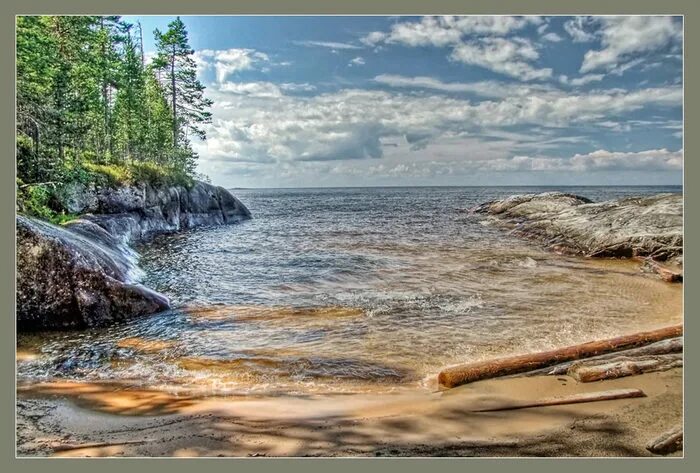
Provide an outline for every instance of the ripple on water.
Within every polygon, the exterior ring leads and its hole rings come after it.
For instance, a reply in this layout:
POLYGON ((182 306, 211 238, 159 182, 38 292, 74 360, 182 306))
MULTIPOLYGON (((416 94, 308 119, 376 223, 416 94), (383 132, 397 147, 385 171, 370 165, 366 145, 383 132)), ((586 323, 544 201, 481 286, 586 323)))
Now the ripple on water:
MULTIPOLYGON (((254 190, 237 192, 256 217, 243 223, 159 237, 139 249, 145 284, 167 294, 179 309, 100 330, 18 336, 17 377, 23 382, 51 379, 120 380, 132 386, 158 386, 177 391, 184 389, 212 393, 350 391, 424 385, 444 365, 560 346, 675 322, 681 318, 682 288, 642 275, 635 263, 564 257, 545 252, 533 243, 521 241, 460 211, 478 202, 518 193, 518 189, 470 188, 427 189, 254 190)), ((573 190, 598 200, 650 189, 612 188, 573 190)))

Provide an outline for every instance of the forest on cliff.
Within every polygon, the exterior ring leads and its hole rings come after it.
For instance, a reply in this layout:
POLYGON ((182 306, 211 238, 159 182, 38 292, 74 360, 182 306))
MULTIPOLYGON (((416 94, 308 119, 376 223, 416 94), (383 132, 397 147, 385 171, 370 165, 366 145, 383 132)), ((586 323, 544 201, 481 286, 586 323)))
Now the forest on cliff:
POLYGON ((204 86, 198 81, 194 50, 190 47, 186 27, 179 17, 169 24, 167 31, 153 31, 157 51, 149 60, 143 46, 144 32, 140 24, 130 24, 116 16, 19 16, 16 25, 16 120, 17 211, 59 222, 71 217, 61 205, 61 195, 70 185, 118 185, 139 182, 189 185, 196 176, 196 155, 191 146, 191 139, 206 139, 205 125, 211 122, 211 101, 204 96, 204 86))

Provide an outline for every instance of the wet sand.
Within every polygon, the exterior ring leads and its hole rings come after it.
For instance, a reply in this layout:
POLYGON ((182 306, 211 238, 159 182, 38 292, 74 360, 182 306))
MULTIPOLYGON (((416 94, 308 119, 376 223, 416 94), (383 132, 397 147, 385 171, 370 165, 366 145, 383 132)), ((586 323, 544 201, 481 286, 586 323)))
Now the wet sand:
POLYGON ((565 376, 522 377, 484 381, 437 393, 408 389, 391 394, 371 393, 261 397, 196 398, 153 390, 131 390, 114 383, 55 382, 18 387, 18 456, 172 456, 176 457, 325 456, 651 456, 644 446, 651 440, 682 421, 682 368, 583 385, 565 376), (618 388, 640 388, 648 397, 581 404, 478 413, 473 410, 571 394, 618 388))

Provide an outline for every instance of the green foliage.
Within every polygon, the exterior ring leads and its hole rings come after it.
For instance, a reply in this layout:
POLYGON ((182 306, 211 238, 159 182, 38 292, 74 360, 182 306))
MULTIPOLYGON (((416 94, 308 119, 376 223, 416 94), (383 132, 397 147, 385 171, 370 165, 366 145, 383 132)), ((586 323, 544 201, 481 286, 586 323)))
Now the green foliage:
POLYGON ((130 167, 124 165, 110 164, 100 164, 85 162, 81 166, 89 172, 94 183, 101 185, 106 185, 112 187, 118 187, 133 184, 134 182, 130 167))
POLYGON ((196 156, 187 137, 206 138, 202 125, 210 122, 210 101, 203 96, 204 88, 196 78, 196 69, 184 24, 178 19, 172 22, 166 32, 155 32, 159 50, 153 66, 145 66, 140 27, 138 35, 132 34, 132 26, 115 16, 19 16, 17 20, 17 174, 22 183, 18 188, 18 209, 54 221, 65 214, 57 203, 61 188, 73 182, 114 186, 143 182, 159 185, 191 185, 196 172, 196 156))
POLYGON ((137 182, 142 182, 147 183, 153 186, 183 186, 189 188, 194 184, 193 178, 184 170, 178 167, 167 167, 151 162, 132 162, 130 168, 133 179, 137 182))
POLYGON ((56 213, 49 206, 52 196, 52 190, 45 185, 39 184, 37 185, 28 185, 24 187, 20 186, 17 193, 18 205, 22 212, 47 220, 52 220, 56 213))

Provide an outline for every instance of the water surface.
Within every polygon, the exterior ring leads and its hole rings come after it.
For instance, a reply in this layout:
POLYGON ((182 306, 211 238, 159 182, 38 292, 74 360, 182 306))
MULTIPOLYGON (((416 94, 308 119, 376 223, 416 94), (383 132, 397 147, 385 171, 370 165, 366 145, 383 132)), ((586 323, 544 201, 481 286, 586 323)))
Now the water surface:
POLYGON ((45 379, 118 380, 124 384, 217 394, 258 393, 347 392, 421 387, 428 389, 440 367, 460 362, 543 349, 631 332, 681 320, 681 288, 641 274, 636 263, 559 256, 488 225, 483 217, 471 215, 465 210, 478 203, 519 193, 566 190, 598 201, 630 195, 681 191, 680 187, 484 188, 381 188, 233 190, 255 217, 244 223, 161 236, 137 248, 145 275, 143 283, 169 296, 177 309, 105 329, 19 337, 19 349, 26 354, 17 366, 21 383, 45 379))

